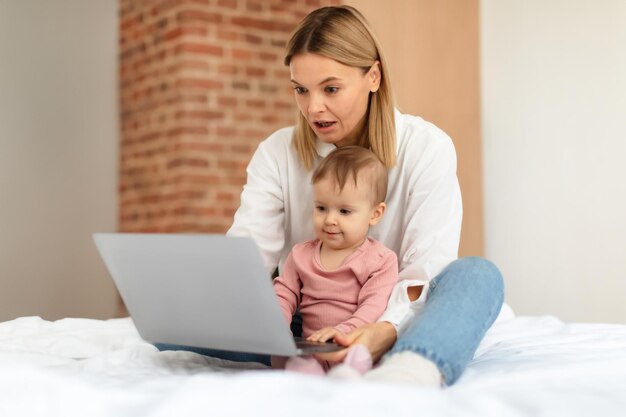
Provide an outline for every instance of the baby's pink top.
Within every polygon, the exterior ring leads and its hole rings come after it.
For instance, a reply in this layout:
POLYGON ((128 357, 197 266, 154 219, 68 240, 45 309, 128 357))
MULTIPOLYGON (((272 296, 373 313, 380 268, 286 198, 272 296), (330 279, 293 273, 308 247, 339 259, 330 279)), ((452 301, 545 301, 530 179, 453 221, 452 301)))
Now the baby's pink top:
POLYGON ((303 321, 303 338, 324 327, 333 327, 343 333, 348 333, 359 326, 376 321, 386 309, 388 300, 392 290, 398 279, 398 267, 396 254, 374 239, 368 238, 360 247, 345 260, 343 265, 334 270, 326 270, 322 265, 320 259, 321 240, 316 239, 295 245, 285 262, 281 276, 274 280, 274 286, 286 321, 290 324, 294 311, 299 306, 303 321))

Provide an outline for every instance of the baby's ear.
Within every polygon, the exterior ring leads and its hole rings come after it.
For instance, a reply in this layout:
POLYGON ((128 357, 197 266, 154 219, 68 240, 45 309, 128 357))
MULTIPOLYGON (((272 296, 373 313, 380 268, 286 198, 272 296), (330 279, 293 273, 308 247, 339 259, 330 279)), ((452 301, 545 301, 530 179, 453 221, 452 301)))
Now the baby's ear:
POLYGON ((371 216, 369 224, 372 226, 376 225, 382 218, 386 209, 386 205, 384 202, 380 202, 375 206, 371 216))

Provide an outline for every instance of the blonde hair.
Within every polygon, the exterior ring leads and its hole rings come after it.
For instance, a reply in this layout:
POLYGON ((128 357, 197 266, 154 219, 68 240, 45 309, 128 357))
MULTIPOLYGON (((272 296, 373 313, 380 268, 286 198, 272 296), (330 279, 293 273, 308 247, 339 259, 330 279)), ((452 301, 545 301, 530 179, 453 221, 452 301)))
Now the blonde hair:
MULTIPOLYGON (((388 168, 394 167, 396 160, 396 138, 393 101, 388 69, 379 43, 369 25, 360 12, 351 6, 336 6, 317 9, 307 15, 299 25, 289 41, 284 62, 288 66, 295 55, 303 53, 314 53, 334 60, 345 65, 361 68, 366 73, 378 61, 380 66, 381 78, 379 90, 370 94, 366 127, 357 145, 371 150, 383 163, 388 168)), ((294 145, 299 156, 306 169, 312 168, 316 152, 315 142, 316 136, 302 113, 298 112, 296 127, 294 133, 294 145)))
POLYGON ((387 192, 388 178, 388 174, 387 170, 382 162, 374 153, 367 149, 359 146, 344 146, 336 149, 323 159, 312 175, 312 184, 332 176, 341 191, 349 179, 352 178, 356 188, 358 177, 366 184, 371 185, 372 202, 372 206, 385 201, 387 192))

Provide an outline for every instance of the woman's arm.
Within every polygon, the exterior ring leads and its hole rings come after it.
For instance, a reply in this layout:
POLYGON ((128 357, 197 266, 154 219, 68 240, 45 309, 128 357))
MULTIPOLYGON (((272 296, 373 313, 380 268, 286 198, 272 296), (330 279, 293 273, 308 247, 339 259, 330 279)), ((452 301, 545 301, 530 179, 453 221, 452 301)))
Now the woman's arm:
POLYGON ((415 312, 419 312, 423 306, 427 296, 428 282, 441 272, 448 264, 457 258, 462 218, 462 200, 456 172, 456 154, 451 139, 433 125, 427 132, 426 139, 411 138, 403 153, 399 168, 405 170, 406 196, 403 201, 404 205, 399 257, 400 263, 400 280, 394 289, 387 309, 379 321, 387 321, 395 325, 399 333, 411 322, 415 312), (426 142, 426 145, 418 146, 410 142, 426 142))

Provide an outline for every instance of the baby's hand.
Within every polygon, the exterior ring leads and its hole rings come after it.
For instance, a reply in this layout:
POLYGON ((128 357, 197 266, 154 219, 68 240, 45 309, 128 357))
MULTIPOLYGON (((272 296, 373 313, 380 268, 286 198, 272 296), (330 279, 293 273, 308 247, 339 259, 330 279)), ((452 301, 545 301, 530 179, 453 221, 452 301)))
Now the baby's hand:
POLYGON ((334 336, 341 333, 334 328, 330 327, 326 327, 317 331, 308 337, 307 340, 317 342, 325 342, 334 338, 334 336))

